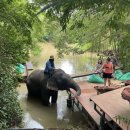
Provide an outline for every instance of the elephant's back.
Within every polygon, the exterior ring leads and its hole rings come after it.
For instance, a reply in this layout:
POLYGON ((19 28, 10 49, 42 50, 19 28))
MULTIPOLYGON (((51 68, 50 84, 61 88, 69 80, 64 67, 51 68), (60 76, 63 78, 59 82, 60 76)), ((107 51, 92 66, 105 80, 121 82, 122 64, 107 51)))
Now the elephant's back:
POLYGON ((36 70, 32 72, 27 78, 27 83, 26 81, 27 85, 33 86, 36 87, 34 86, 39 87, 41 86, 41 82, 43 79, 44 75, 44 71, 42 70, 36 70))
POLYGON ((38 82, 42 80, 44 76, 44 71, 42 70, 36 70, 34 71, 29 75, 27 79, 31 80, 32 81, 37 81, 35 82, 39 81, 38 82))
POLYGON ((28 91, 28 93, 32 95, 36 95, 40 96, 41 94, 42 81, 44 76, 44 71, 42 70, 36 70, 32 72, 27 78, 26 84, 28 91))
POLYGON ((41 95, 42 81, 44 77, 44 71, 42 70, 36 70, 32 72, 27 78, 26 84, 28 91, 28 93, 32 95, 36 95, 40 96, 41 95))

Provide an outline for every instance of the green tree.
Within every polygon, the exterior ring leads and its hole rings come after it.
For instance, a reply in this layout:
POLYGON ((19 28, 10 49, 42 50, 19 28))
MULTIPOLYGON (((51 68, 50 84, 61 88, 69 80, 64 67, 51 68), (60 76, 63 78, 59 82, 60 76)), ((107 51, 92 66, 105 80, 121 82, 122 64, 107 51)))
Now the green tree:
POLYGON ((16 126, 20 124, 22 120, 22 111, 20 107, 20 105, 18 101, 18 95, 16 91, 16 87, 18 84, 15 73, 15 67, 16 63, 20 63, 25 61, 28 57, 28 53, 31 45, 32 44, 31 35, 32 24, 33 24, 35 16, 34 12, 36 8, 25 0, 1 0, 0 3, 0 54, 0 103, 0 129, 7 129, 5 128, 16 126))
POLYGON ((76 1, 70 0, 36 0, 34 1, 41 4, 39 5, 44 5, 43 9, 38 12, 38 14, 43 12, 45 14, 53 19, 57 19, 62 27, 63 30, 66 30, 66 33, 61 33, 61 36, 59 42, 57 42, 56 47, 58 47, 59 51, 59 52, 67 52, 67 50, 70 50, 68 46, 70 43, 75 44, 77 44, 70 47, 72 47, 74 52, 84 52, 88 47, 92 50, 97 52, 112 49, 118 56, 123 63, 127 69, 128 70, 130 69, 129 65, 130 61, 129 60, 127 64, 126 61, 129 57, 128 53, 124 53, 127 49, 128 51, 129 41, 128 39, 129 35, 129 26, 128 22, 130 10, 130 6, 129 8, 130 2, 127 0, 98 0, 94 1, 86 0, 74 0, 76 1), (71 31, 67 29, 69 28, 75 31, 71 31), (124 47, 124 44, 127 44, 127 47, 124 47), (63 50, 63 44, 64 46, 64 51, 63 50))

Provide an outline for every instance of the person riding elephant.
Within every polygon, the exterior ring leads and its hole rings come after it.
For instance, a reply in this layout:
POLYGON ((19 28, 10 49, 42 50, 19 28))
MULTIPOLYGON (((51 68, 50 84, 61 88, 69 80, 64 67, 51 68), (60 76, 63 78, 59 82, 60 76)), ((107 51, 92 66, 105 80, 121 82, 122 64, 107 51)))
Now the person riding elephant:
POLYGON ((58 90, 65 90, 70 91, 70 88, 74 89, 76 92, 74 96, 78 96, 82 93, 81 92, 79 85, 69 76, 71 75, 66 74, 63 70, 59 69, 54 69, 51 76, 52 77, 48 76, 50 75, 44 74, 44 70, 36 70, 31 73, 27 78, 26 84, 28 91, 28 95, 31 96, 40 96, 44 105, 49 105, 50 103, 50 96, 51 98, 51 103, 55 103, 57 102, 58 94, 58 90))
POLYGON ((45 68, 44 73, 49 75, 51 78, 52 73, 55 68, 54 60, 54 56, 52 54, 49 59, 46 63, 46 64, 45 68))

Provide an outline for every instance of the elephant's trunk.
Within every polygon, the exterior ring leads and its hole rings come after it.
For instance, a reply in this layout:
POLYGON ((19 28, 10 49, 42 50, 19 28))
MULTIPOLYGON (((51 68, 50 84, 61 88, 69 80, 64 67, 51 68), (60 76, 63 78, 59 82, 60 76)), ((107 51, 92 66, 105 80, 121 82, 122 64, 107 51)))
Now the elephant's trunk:
POLYGON ((76 91, 76 94, 73 96, 75 97, 80 95, 81 94, 81 90, 78 84, 74 82, 72 86, 70 87, 76 91))

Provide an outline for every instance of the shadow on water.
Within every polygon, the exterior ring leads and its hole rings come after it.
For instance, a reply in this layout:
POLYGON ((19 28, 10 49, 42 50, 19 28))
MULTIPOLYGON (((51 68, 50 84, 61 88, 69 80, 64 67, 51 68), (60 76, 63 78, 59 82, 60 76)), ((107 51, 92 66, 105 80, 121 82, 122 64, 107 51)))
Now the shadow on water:
MULTIPOLYGON (((21 86, 19 88, 18 86, 19 99, 21 106, 24 112, 24 128, 77 128, 77 130, 87 130, 88 126, 87 123, 81 113, 76 108, 74 112, 73 112, 69 109, 68 109, 66 104, 66 100, 68 97, 66 91, 59 91, 58 99, 57 104, 47 107, 42 105, 41 101, 39 99, 33 98, 27 98, 27 89, 25 84, 23 83, 19 85, 21 86)), ((55 58, 55 62, 56 68, 60 68, 64 70, 66 73, 71 74, 83 73, 92 70, 91 61, 86 55, 82 55, 80 56, 68 56, 63 59, 61 59, 55 58)), ((41 56, 33 58, 33 63, 38 62, 38 66, 35 66, 35 69, 40 68, 44 68, 44 65, 46 61, 49 56, 44 58, 42 53, 42 55, 41 56), (39 62, 38 60, 39 58, 39 62)), ((84 80, 81 78, 77 79, 80 80, 84 80)), ((51 53, 52 54, 47 54, 49 55, 53 54, 51 53)), ((85 80, 87 79, 86 77, 85 80)))

